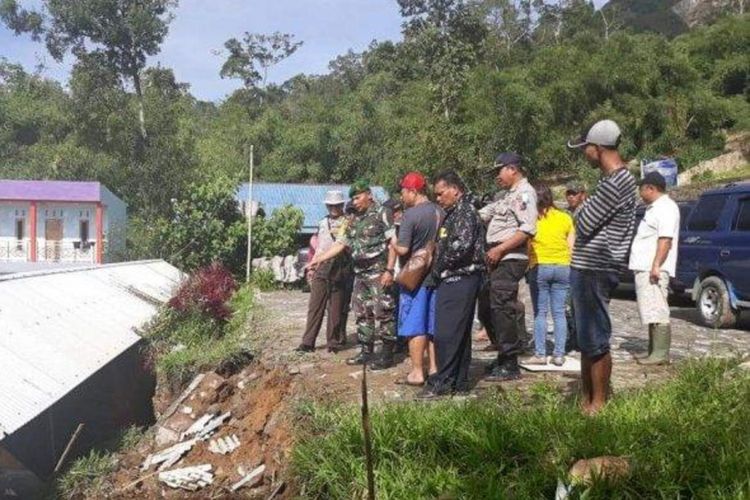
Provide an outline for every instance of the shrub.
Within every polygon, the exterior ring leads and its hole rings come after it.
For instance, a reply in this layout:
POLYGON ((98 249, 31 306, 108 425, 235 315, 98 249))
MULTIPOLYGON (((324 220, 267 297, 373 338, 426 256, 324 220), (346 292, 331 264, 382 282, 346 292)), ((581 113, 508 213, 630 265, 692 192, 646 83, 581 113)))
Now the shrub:
POLYGON ((298 250, 296 246, 296 236, 302 225, 304 218, 303 212, 299 208, 287 205, 273 211, 269 218, 259 217, 255 219, 253 227, 253 257, 263 257, 284 256, 292 254, 298 250))
POLYGON ((172 203, 172 212, 169 220, 162 220, 156 231, 149 238, 159 246, 159 254, 181 269, 191 271, 208 265, 214 262, 221 262, 234 273, 240 274, 244 268, 247 246, 247 228, 235 198, 236 183, 230 179, 220 178, 210 182, 191 185, 186 195, 172 203))
POLYGON ((194 273, 182 284, 173 298, 168 302, 168 306, 181 313, 186 314, 198 313, 207 315, 211 319, 221 321, 227 320, 230 314, 230 310, 227 306, 228 301, 237 288, 237 284, 234 278, 227 268, 217 262, 200 269, 194 273))
POLYGON ((272 291, 277 289, 277 284, 275 278, 274 272, 269 269, 257 269, 253 271, 251 278, 251 282, 261 291, 272 291))
POLYGON ((143 336, 150 341, 150 351, 160 382, 176 391, 198 373, 208 369, 216 369, 227 363, 237 366, 246 364, 257 347, 252 336, 254 324, 251 320, 257 309, 255 302, 254 288, 246 285, 237 289, 228 300, 222 302, 222 319, 217 319, 209 314, 193 307, 187 307, 181 312, 171 306, 166 308, 143 330, 143 336))
POLYGON ((107 490, 112 490, 112 485, 108 483, 106 479, 111 472, 115 470, 117 463, 115 455, 119 450, 126 450, 134 447, 143 436, 144 430, 136 426, 132 426, 123 430, 114 438, 105 443, 99 448, 91 450, 88 454, 76 459, 58 479, 53 486, 56 490, 55 498, 102 498, 107 496, 107 490))

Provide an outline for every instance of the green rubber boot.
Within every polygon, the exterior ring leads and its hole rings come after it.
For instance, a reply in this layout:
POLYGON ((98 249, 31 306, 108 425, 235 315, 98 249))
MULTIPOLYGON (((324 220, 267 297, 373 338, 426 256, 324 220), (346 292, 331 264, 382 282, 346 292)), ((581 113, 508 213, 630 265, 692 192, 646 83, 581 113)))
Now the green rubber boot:
POLYGON ((669 324, 654 324, 654 330, 653 351, 648 357, 637 361, 642 365, 660 365, 669 363, 669 353, 671 342, 671 328, 669 324))
POLYGON ((633 356, 636 360, 641 360, 646 358, 650 356, 653 350, 654 330, 655 324, 648 324, 648 335, 649 339, 648 346, 648 351, 645 353, 640 353, 633 356))

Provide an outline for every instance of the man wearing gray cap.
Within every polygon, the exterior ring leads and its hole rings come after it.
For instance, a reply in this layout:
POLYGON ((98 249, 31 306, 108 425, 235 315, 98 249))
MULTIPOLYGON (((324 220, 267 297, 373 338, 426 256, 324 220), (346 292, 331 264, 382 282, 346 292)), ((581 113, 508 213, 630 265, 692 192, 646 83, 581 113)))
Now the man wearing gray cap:
POLYGON ((487 227, 486 235, 491 317, 491 321, 498 350, 498 357, 487 378, 488 381, 504 381, 520 378, 518 355, 522 353, 524 305, 518 300, 519 283, 528 268, 527 243, 536 232, 537 214, 537 199, 535 190, 528 181, 521 157, 517 153, 507 152, 498 155, 493 166, 498 186, 509 190, 505 196, 481 209, 478 214, 487 227))
POLYGON ((602 175, 592 196, 585 201, 576 218, 576 239, 573 252, 570 277, 572 301, 578 345, 581 355, 582 410, 587 414, 594 414, 602 408, 607 400, 612 367, 610 351, 610 341, 612 326, 608 308, 612 292, 619 282, 619 277, 624 268, 635 226, 635 201, 636 183, 626 166, 618 151, 621 133, 617 124, 611 120, 602 120, 593 125, 583 137, 568 143, 568 147, 581 150, 589 163, 600 170, 602 175))
MULTIPOLYGON (((344 252, 336 257, 323 263, 315 269, 310 284, 311 292, 309 302, 306 328, 300 345, 296 350, 300 352, 310 352, 314 350, 315 342, 322 324, 326 308, 328 313, 326 335, 328 352, 335 352, 345 344, 346 338, 345 328, 351 293, 351 283, 353 279, 351 259, 348 253, 344 252)), ((324 252, 331 248, 339 236, 340 229, 344 221, 344 197, 342 191, 328 191, 323 199, 329 214, 318 223, 318 245, 316 252, 324 252)))

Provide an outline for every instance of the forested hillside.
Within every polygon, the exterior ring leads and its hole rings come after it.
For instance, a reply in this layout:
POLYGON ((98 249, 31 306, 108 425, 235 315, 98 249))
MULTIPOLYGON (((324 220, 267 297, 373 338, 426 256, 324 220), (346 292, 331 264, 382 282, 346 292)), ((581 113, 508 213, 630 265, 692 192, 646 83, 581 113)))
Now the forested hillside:
POLYGON ((500 150, 516 150, 529 157, 535 176, 571 172, 580 160, 565 149, 565 140, 598 118, 610 117, 620 122, 625 132, 624 154, 630 158, 675 155, 685 167, 722 150, 724 129, 750 128, 749 86, 750 18, 734 15, 670 40, 659 34, 631 33, 614 17, 581 0, 560 2, 493 0, 398 0, 403 18, 403 39, 398 42, 373 42, 367 52, 342 54, 331 62, 328 75, 299 75, 280 85, 266 84, 265 72, 280 57, 299 58, 293 36, 247 37, 226 41, 230 56, 218 78, 237 78, 241 88, 221 102, 200 102, 191 95, 189 82, 178 82, 168 67, 146 67, 146 56, 157 53, 167 31, 174 1, 123 2, 131 6, 119 11, 76 10, 69 6, 96 2, 47 0, 45 17, 24 10, 12 0, 0 1, 0 18, 20 35, 44 38, 52 56, 72 55, 75 63, 69 82, 56 82, 25 71, 10 60, 0 62, 0 178, 99 179, 128 202, 132 214, 148 220, 171 217, 172 199, 185 198, 191 184, 221 178, 237 179, 247 168, 249 144, 255 144, 257 175, 264 180, 306 182, 346 182, 362 175, 389 186, 408 168, 431 172, 448 167, 459 168, 475 186, 484 183, 477 173, 500 150))

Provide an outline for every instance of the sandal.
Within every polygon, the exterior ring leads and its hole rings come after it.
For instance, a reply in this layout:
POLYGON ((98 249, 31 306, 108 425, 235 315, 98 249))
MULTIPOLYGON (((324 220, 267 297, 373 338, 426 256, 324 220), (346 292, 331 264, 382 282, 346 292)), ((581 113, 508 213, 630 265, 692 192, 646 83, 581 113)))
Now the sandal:
POLYGON ((401 378, 403 379, 397 379, 395 382, 396 385, 405 385, 417 387, 421 387, 424 386, 425 382, 424 381, 419 383, 410 381, 406 378, 401 378))

